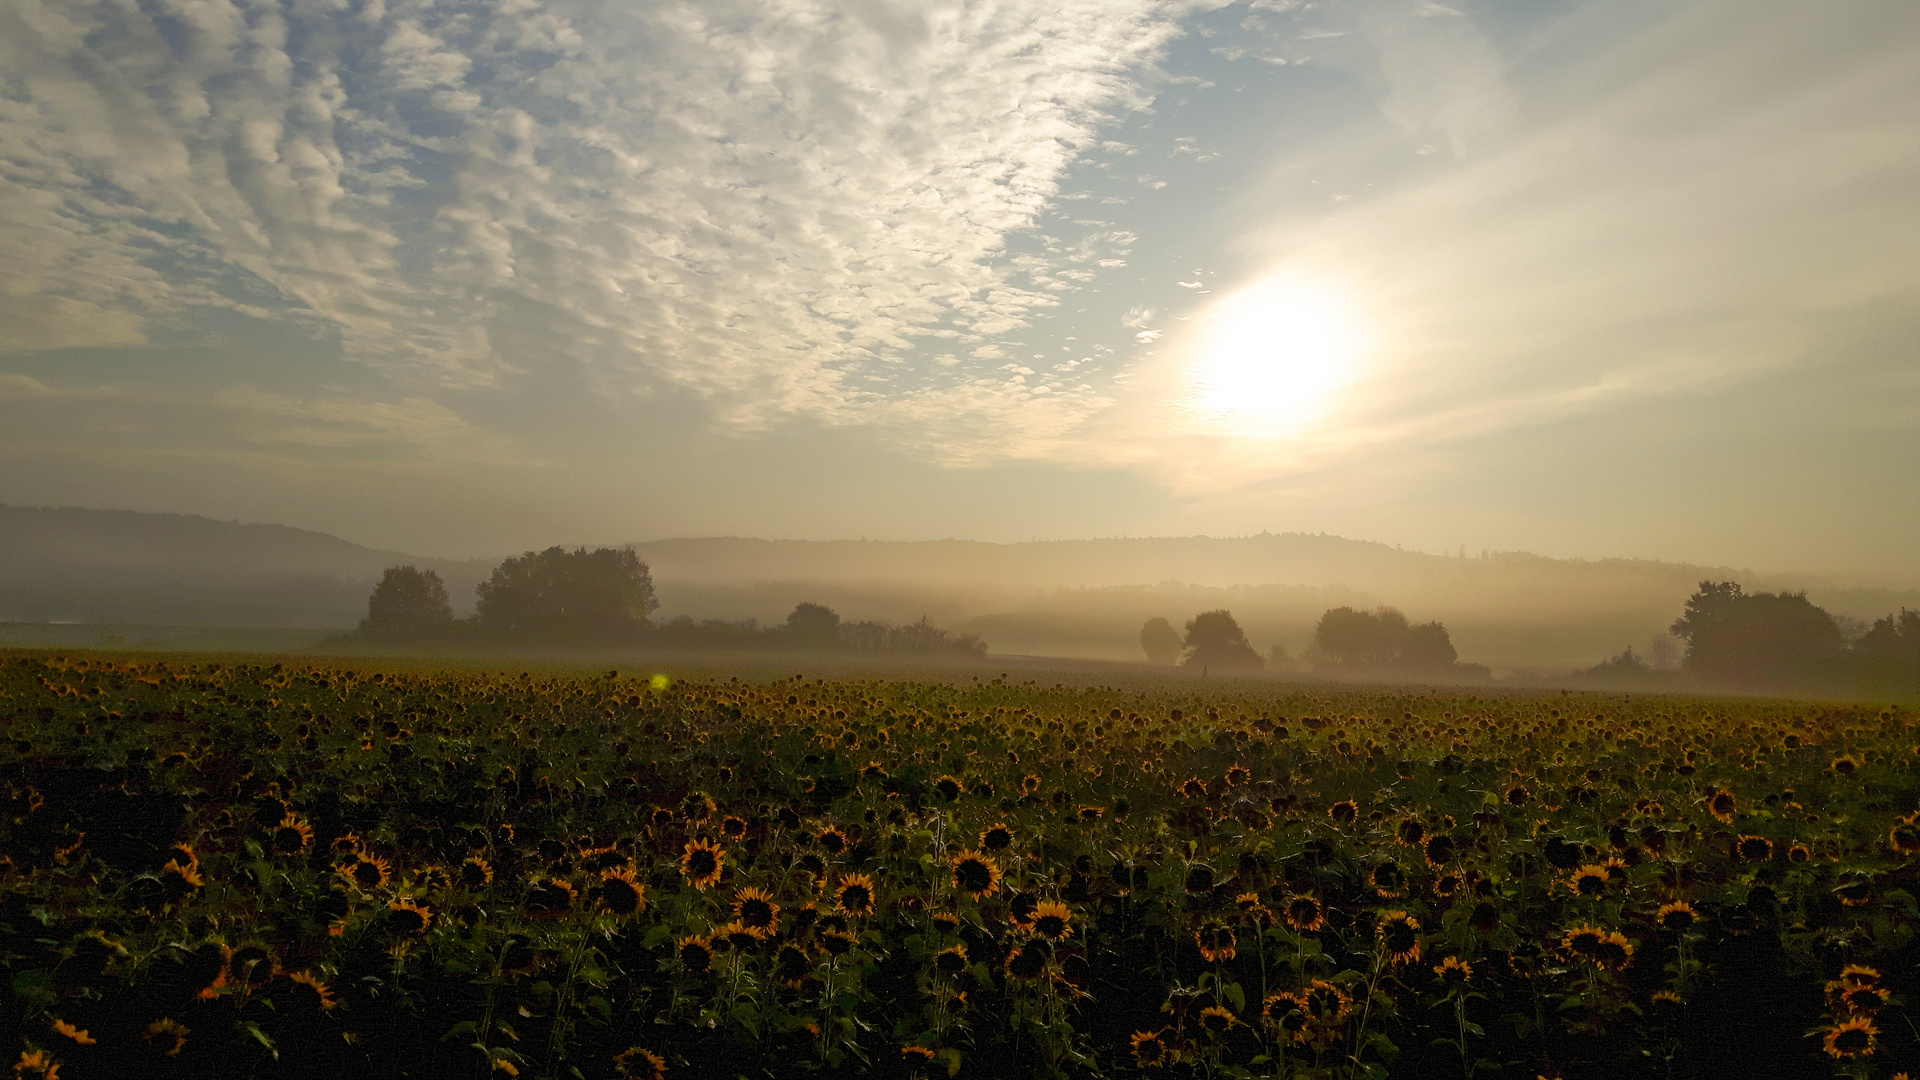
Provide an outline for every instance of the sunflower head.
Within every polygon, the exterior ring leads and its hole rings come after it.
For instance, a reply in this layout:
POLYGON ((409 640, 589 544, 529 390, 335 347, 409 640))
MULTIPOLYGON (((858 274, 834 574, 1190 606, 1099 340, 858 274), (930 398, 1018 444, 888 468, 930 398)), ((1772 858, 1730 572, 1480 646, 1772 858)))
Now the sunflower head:
POLYGON ((1442 984, 1450 988, 1462 986, 1471 978, 1472 972, 1471 964, 1456 957, 1449 956, 1444 958, 1441 964, 1434 966, 1433 971, 1442 984))
POLYGON ((1610 878, 1610 874, 1606 866, 1595 864, 1589 864, 1579 868, 1572 873, 1567 881, 1568 888, 1576 895, 1584 897, 1593 897, 1602 895, 1610 878))
POLYGON ((873 910, 875 901, 874 883, 867 874, 851 874, 841 878, 834 892, 836 909, 846 915, 857 916, 870 914, 873 910))
POLYGON ((1072 935, 1071 911, 1066 905, 1055 901, 1041 901, 1034 910, 1031 921, 1033 932, 1049 941, 1058 942, 1066 939, 1072 935))
POLYGON ((1201 1010, 1198 1020, 1200 1027, 1210 1035, 1218 1036, 1224 1034, 1235 1025, 1237 1019, 1230 1010, 1217 1005, 1207 1007, 1201 1010))
POLYGON ((1324 912, 1320 902, 1315 896, 1299 895, 1288 899, 1285 910, 1285 919, 1292 929, 1302 932, 1311 932, 1321 930, 1325 924, 1324 912))
POLYGON ((1129 1043, 1135 1063, 1144 1068, 1156 1067, 1166 1063, 1170 1055, 1169 1048, 1165 1039, 1165 1029, 1153 1032, 1137 1031, 1130 1036, 1129 1043))
POLYGON ((1421 951, 1420 925, 1417 919, 1405 911, 1394 910, 1384 914, 1376 926, 1376 938, 1389 961, 1396 963, 1408 963, 1418 959, 1421 951))
POLYGON ((1866 1057, 1874 1053, 1878 1031, 1871 1018, 1863 1016, 1852 1016, 1835 1025, 1827 1031, 1823 1040, 1823 1051, 1835 1059, 1849 1059, 1866 1057))
POLYGON ((1681 931, 1691 928, 1698 920, 1698 912, 1689 904, 1683 901, 1674 901, 1661 906, 1656 913, 1656 920, 1662 928, 1672 931, 1681 931))
POLYGON ((989 856, 974 850, 965 850, 956 855, 950 862, 954 887, 977 900, 991 896, 999 887, 1001 876, 996 862, 989 856))
POLYGON ((950 977, 956 976, 965 970, 968 964, 968 955, 964 945, 956 944, 945 949, 935 955, 933 963, 934 969, 941 974, 950 977))
POLYGON ((391 931, 402 937, 415 937, 424 935, 431 926, 434 916, 430 908, 417 904, 410 899, 403 898, 390 902, 385 922, 391 931))
POLYGON ((684 879, 696 889, 703 891, 718 884, 725 864, 726 854, 723 848, 704 839, 695 839, 684 844, 679 869, 684 879))
POLYGON ((747 926, 762 929, 772 929, 782 908, 773 900, 772 895, 760 889, 750 887, 741 890, 736 896, 732 905, 733 918, 747 926))
POLYGON ((625 918, 646 910, 645 886, 638 881, 633 871, 625 869, 611 870, 602 871, 601 881, 595 892, 595 898, 600 910, 617 918, 625 918))
POLYGON ((1231 928, 1217 923, 1208 923, 1195 930, 1194 939, 1203 959, 1210 963, 1231 960, 1236 956, 1236 936, 1231 928))

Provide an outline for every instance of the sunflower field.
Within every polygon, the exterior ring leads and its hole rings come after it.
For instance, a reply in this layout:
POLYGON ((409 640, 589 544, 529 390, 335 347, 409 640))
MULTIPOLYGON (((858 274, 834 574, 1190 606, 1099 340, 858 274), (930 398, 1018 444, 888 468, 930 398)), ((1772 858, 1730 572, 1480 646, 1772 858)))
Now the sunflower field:
POLYGON ((15 1077, 955 1077, 1887 1077, 1918 1071, 1920 718, 1908 707, 1517 691, 1183 682, 1138 687, 803 678, 687 681, 621 675, 382 671, 376 666, 0 656, 0 1010, 15 1077))

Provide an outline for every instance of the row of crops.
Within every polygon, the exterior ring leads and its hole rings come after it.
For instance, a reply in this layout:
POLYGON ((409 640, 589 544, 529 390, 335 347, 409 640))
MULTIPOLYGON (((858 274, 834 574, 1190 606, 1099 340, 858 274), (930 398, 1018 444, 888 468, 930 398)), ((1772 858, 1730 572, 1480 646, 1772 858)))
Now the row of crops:
POLYGON ((817 680, 675 682, 610 674, 554 676, 12 655, 0 659, 0 978, 16 1077, 556 1077, 1016 1076, 1343 1077, 1893 1076, 1920 1060, 1915 1024, 1920 715, 1897 707, 1543 693, 1188 684, 1147 688, 817 680))

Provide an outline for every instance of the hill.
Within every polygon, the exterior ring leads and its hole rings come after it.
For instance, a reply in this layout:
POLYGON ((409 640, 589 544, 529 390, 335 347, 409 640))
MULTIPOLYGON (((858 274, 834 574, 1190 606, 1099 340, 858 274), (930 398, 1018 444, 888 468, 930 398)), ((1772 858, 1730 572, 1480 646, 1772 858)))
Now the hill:
MULTIPOLYGON (((1297 654, 1327 607, 1392 604, 1417 620, 1446 623, 1463 658, 1505 670, 1582 668, 1630 645, 1643 652, 1675 617, 1698 581, 1734 579, 1753 589, 1800 589, 1837 614, 1865 620, 1920 603, 1920 590, 1838 579, 1755 574, 1736 569, 1632 559, 1563 560, 1516 552, 1464 557, 1405 551, 1384 544, 1316 534, 1263 534, 1237 538, 1101 539, 1000 544, 968 541, 796 541, 737 538, 669 539, 634 545, 653 570, 665 616, 778 621, 800 600, 826 603, 850 618, 910 621, 926 614, 944 628, 981 634, 998 653, 1138 660, 1137 628, 1151 615, 1182 622, 1201 610, 1231 608, 1262 652, 1275 643, 1297 654)), ((171 514, 0 507, 0 621, 223 626, 342 628, 355 624, 382 569, 404 563, 435 569, 446 579, 457 610, 471 610, 474 589, 496 560, 445 560, 369 548, 319 532, 171 514)))

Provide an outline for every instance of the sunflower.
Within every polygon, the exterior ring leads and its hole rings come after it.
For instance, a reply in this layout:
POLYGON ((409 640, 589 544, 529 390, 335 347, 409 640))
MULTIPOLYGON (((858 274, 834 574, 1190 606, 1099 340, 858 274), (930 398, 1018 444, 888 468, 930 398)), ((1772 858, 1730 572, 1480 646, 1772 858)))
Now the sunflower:
POLYGON ((960 924, 960 919, 954 912, 942 911, 931 914, 930 921, 935 929, 943 933, 953 933, 960 924))
POLYGON ((1452 837, 1442 834, 1435 834, 1428 838, 1423 847, 1423 858, 1429 867, 1436 870, 1441 869, 1452 860, 1455 850, 1455 842, 1452 837))
POLYGON ((874 908, 874 883, 867 874, 853 874, 841 877, 834 894, 836 910, 847 915, 856 916, 870 914, 874 908))
POLYGON ((1165 1028, 1155 1032, 1137 1031, 1130 1036, 1129 1043, 1135 1063, 1144 1068, 1156 1067, 1165 1064, 1170 1056, 1169 1048, 1164 1038, 1165 1028))
POLYGON ((951 775, 942 775, 935 780, 932 785, 936 793, 945 801, 953 802, 966 792, 966 787, 960 779, 951 775))
POLYGON ((632 1046, 613 1057, 613 1064, 621 1080, 664 1080, 666 1072, 666 1062, 661 1056, 637 1046, 632 1046))
POLYGON ((751 927, 735 919, 715 929, 712 936, 716 944, 724 941, 730 950, 744 950, 771 936, 770 930, 759 927, 751 927))
POLYGON ((1834 758, 1829 766, 1832 772, 1841 777, 1851 777, 1863 766, 1861 760, 1856 756, 1849 754, 1834 758))
POLYGON ((1043 782, 1039 775, 1032 773, 1028 773, 1021 778, 1020 789, 1023 795, 1032 795, 1038 792, 1043 782))
POLYGON ((1072 936, 1071 911, 1065 904, 1054 901, 1043 901, 1035 907, 1031 920, 1033 932, 1053 943, 1062 941, 1072 936))
POLYGON ((1024 981, 1029 981, 1037 978, 1044 972, 1049 954, 1043 942, 1030 941, 1024 945, 1015 947, 1006 958, 1005 969, 1009 976, 1024 981))
POLYGON ((800 988, 811 973, 812 963, 804 950, 793 944, 782 945, 777 954, 772 973, 774 978, 793 988, 800 988))
POLYGON ((682 938, 676 942, 676 953, 683 968, 690 973, 699 973, 707 971, 711 965, 713 953, 710 938, 695 935, 682 938))
POLYGON ((1811 858, 1812 852, 1805 844, 1795 843, 1788 848, 1787 857, 1791 862, 1808 862, 1811 858))
POLYGON ((685 843, 680 863, 680 873, 695 889, 703 891, 718 884, 726 857, 725 849, 704 839, 696 839, 685 843))
POLYGON ((1843 968, 1838 980, 1850 986, 1877 986, 1882 977, 1881 973, 1875 968, 1869 966, 1854 964, 1850 964, 1843 968))
POLYGON ((430 908, 415 904, 411 899, 401 898, 388 903, 387 926, 397 934, 409 937, 424 935, 431 925, 433 918, 433 913, 430 908))
POLYGON ((1835 980, 1828 983, 1826 988, 1830 1004, 1836 1012, 1870 1014, 1882 1006, 1891 996, 1887 989, 1873 985, 1850 985, 1840 980, 1835 980))
POLYGON ((997 823, 981 831, 979 838, 981 848, 989 852, 1006 850, 1011 847, 1014 838, 1011 828, 1004 823, 997 823))
POLYGON ((1573 927, 1564 932, 1561 944, 1566 951, 1575 956, 1591 959, 1596 956, 1601 942, 1605 939, 1606 931, 1596 927, 1582 925, 1573 927))
POLYGON ((1352 825, 1358 818, 1358 803, 1351 799, 1333 804, 1329 809, 1328 814, 1330 819, 1338 825, 1352 825))
POLYGON ((901 1046, 900 1052, 902 1057, 910 1066, 924 1064, 931 1061, 935 1057, 935 1052, 928 1048, 916 1045, 901 1046))
POLYGON ((298 815, 288 812, 282 818, 271 834, 271 847, 276 854, 292 856, 306 853, 312 845, 313 833, 311 825, 298 815))
POLYGON ((1211 1035, 1222 1035, 1237 1023, 1237 1018, 1230 1010, 1217 1005, 1203 1008, 1199 1015, 1199 1026, 1211 1035))
POLYGON ((1251 771, 1242 765, 1237 763, 1228 768, 1223 775, 1228 786, 1239 786, 1251 781, 1251 771))
POLYGON ((1039 904, 1038 898, 1031 894, 1022 892, 1012 895, 1008 901, 1008 919, 1017 927, 1024 929, 1031 927, 1033 915, 1039 904))
POLYGON ((845 850, 848 845, 848 840, 846 834, 836 826, 829 825, 817 833, 815 837, 816 843, 829 854, 838 854, 845 850))
POLYGON ((1503 799, 1509 805, 1515 808, 1525 807, 1530 798, 1530 792, 1526 787, 1519 785, 1510 785, 1503 793, 1503 799))
POLYGON ((1706 807, 1711 816, 1724 823, 1730 823, 1737 808, 1737 797, 1731 792, 1719 789, 1710 791, 1705 801, 1706 807))
POLYGON ((596 891, 596 899, 600 910, 623 919, 646 909, 645 886, 638 881, 633 871, 624 869, 602 871, 601 882, 596 891))
POLYGON ((745 837, 748 829, 747 821, 737 816, 729 815, 722 819, 720 830, 723 837, 732 840, 739 840, 745 837))
POLYGON ((171 1018, 162 1018, 148 1025, 143 1032, 143 1038, 147 1043, 168 1056, 177 1055, 185 1046, 190 1029, 171 1018))
POLYGON ((564 917, 573 911, 579 890, 569 881, 560 877, 551 877, 543 881, 535 881, 529 886, 524 902, 524 909, 529 917, 539 919, 550 919, 564 917))
POLYGON ((1235 959, 1237 941, 1232 929, 1224 925, 1209 923, 1195 930, 1194 939, 1204 960, 1211 963, 1235 959))
POLYGON ((1401 820, 1396 828, 1396 842, 1404 846, 1417 847, 1421 845, 1426 835, 1425 825, 1414 817, 1401 820))
POLYGON ((471 856, 464 860, 459 871, 459 883, 469 889, 479 889, 492 882, 494 875, 493 869, 487 860, 479 856, 471 856))
POLYGON ((968 964, 968 954, 963 944, 956 944, 945 949, 935 955, 933 963, 934 969, 941 974, 951 977, 956 976, 965 970, 968 964))
POLYGON ((1296 895, 1288 900, 1285 909, 1285 919, 1290 927, 1299 932, 1313 932, 1322 929, 1325 925, 1324 910, 1318 898, 1306 895, 1296 895))
POLYGON ((1655 919, 1662 928, 1673 931, 1683 931, 1693 926, 1698 920, 1698 912, 1689 904, 1683 901, 1674 901, 1663 905, 1656 912, 1655 919))
POLYGON ((1465 879, 1458 873, 1449 872, 1441 874, 1435 878, 1432 887, 1434 894, 1443 899, 1453 896, 1461 887, 1465 883, 1465 879))
POLYGON ((1316 1023, 1326 1025, 1338 1024, 1346 1018, 1351 1002, 1350 996, 1336 984, 1322 979, 1316 979, 1295 996, 1307 1014, 1316 1023))
POLYGON ((770 894, 759 889, 750 887, 740 890, 730 907, 736 920, 749 927, 765 930, 773 928, 781 909, 770 894))
POLYGON ((1735 843, 1734 852, 1737 857, 1745 861, 1766 861, 1771 859, 1774 848, 1772 841, 1764 837, 1752 835, 1740 835, 1735 843))
POLYGON ((1453 956, 1443 958, 1442 963, 1433 967, 1434 975, 1445 985, 1451 988, 1464 985, 1472 976, 1472 967, 1470 963, 1453 956))
POLYGON ((1905 856, 1920 855, 1920 824, 1915 821, 1920 815, 1910 815, 1903 819, 1890 830, 1888 838, 1890 845, 1896 853, 1905 856))
POLYGON ((1000 870, 992 858, 970 848, 958 854, 950 862, 954 887, 977 900, 990 896, 998 889, 1001 879, 1000 870))
POLYGON ((1191 777, 1176 786, 1176 793, 1185 798, 1200 798, 1206 794, 1206 783, 1197 777, 1191 777))
POLYGON ((838 957, 846 954, 855 945, 855 939, 849 932, 837 929, 823 929, 818 936, 819 945, 831 956, 838 957))
POLYGON ((389 881, 391 867, 389 862, 381 857, 364 852, 358 852, 348 861, 341 863, 336 869, 336 873, 361 891, 371 891, 385 885, 389 881))
POLYGON ((1602 895, 1611 875, 1604 865, 1590 864, 1581 867, 1572 873, 1565 883, 1574 894, 1585 897, 1590 897, 1602 895))
MULTIPOLYGON (((326 982, 307 971, 289 973, 288 982, 297 988, 304 988, 306 998, 313 1008, 321 1012, 331 1011, 337 1004, 326 982)), ((295 989, 296 996, 300 996, 302 991, 295 989)))
POLYGON ((1395 963, 1407 963, 1417 960, 1421 954, 1420 924, 1416 918, 1404 911, 1394 910, 1384 913, 1376 928, 1376 936, 1388 959, 1395 963))
POLYGON ((228 968, 233 977, 250 990, 263 987, 279 974, 278 962, 273 953, 263 946, 257 944, 244 946, 234 951, 228 959, 228 968))
POLYGON ((1396 898, 1404 894, 1406 883, 1405 875, 1395 862, 1389 860, 1376 866, 1370 876, 1376 893, 1380 898, 1389 899, 1396 898))
POLYGON ((38 1050, 23 1051, 12 1069, 15 1080, 58 1080, 59 1064, 50 1055, 38 1050))
POLYGON ((1835 1059, 1859 1058, 1872 1055, 1875 1050, 1875 1039, 1879 1032, 1870 1018, 1862 1016, 1853 1016, 1842 1021, 1827 1031, 1823 1040, 1823 1051, 1835 1059))
POLYGON ((177 861, 170 861, 162 867, 162 882, 170 894, 183 895, 204 886, 205 880, 199 870, 197 863, 183 864, 177 861))
POLYGON ((1617 970, 1626 966, 1630 963, 1634 948, 1632 942, 1617 930, 1605 935, 1595 948, 1594 958, 1601 966, 1617 970))
POLYGON ((363 839, 356 833, 350 831, 333 839, 330 844, 330 851, 337 856, 343 856, 356 854, 363 850, 363 839))
POLYGON ((94 1039, 87 1030, 79 1028, 59 1018, 55 1018, 52 1023, 54 1031, 80 1045, 95 1045, 98 1040, 94 1039))

